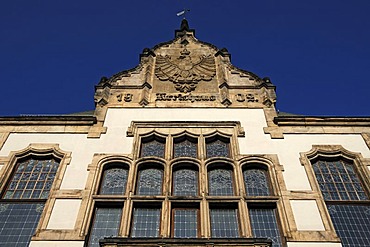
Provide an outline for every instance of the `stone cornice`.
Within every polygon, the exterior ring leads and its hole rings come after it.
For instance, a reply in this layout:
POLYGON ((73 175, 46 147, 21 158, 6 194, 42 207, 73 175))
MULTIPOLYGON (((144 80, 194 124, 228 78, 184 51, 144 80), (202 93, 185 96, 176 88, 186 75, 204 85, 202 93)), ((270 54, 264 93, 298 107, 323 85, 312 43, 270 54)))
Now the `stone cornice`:
POLYGON ((273 122, 279 126, 337 126, 343 126, 347 127, 352 126, 363 126, 370 127, 370 117, 341 117, 333 116, 327 117, 323 116, 280 116, 274 118, 273 122))
POLYGON ((17 116, 15 117, 0 117, 0 126, 15 125, 36 125, 40 126, 45 125, 71 125, 75 126, 88 125, 94 125, 97 121, 96 116, 17 116))

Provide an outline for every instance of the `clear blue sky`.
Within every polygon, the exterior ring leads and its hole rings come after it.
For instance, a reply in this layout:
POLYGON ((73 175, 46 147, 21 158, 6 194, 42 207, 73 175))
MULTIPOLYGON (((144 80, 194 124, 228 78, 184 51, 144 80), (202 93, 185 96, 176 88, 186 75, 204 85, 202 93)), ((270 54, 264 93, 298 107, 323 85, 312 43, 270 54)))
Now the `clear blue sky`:
POLYGON ((143 1, 103 0, 0 0, 0 79, 1 85, 0 116, 27 114, 62 114, 94 109, 93 95, 94 87, 102 76, 110 76, 120 71, 136 66, 142 49, 173 38, 175 29, 179 27, 181 19, 175 14, 185 7, 191 9, 188 18, 190 27, 195 29, 197 38, 214 44, 220 48, 226 47, 232 55, 232 64, 261 76, 269 76, 277 88, 277 108, 281 111, 307 115, 370 116, 370 78, 370 0, 287 0, 283 1, 271 0, 250 1, 246 0, 183 0, 147 0, 143 1))

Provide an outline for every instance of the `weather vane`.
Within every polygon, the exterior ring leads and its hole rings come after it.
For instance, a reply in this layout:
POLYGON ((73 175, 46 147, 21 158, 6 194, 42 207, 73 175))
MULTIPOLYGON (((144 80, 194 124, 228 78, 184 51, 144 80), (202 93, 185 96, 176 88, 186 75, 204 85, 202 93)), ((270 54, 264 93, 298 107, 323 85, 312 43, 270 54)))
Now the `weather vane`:
POLYGON ((178 17, 183 16, 183 19, 186 19, 186 16, 187 12, 190 12, 190 9, 185 9, 181 11, 176 14, 178 17))

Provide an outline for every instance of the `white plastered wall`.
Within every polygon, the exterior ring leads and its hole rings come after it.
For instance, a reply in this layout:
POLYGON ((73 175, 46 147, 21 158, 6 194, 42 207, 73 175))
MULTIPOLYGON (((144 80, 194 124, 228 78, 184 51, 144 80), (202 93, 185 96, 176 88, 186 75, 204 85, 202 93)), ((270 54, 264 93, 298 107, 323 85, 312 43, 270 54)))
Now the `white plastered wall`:
MULTIPOLYGON (((246 133, 246 137, 239 138, 239 147, 241 154, 277 154, 280 162, 284 167, 284 179, 288 190, 311 190, 305 171, 299 160, 299 153, 311 150, 312 146, 321 144, 340 145, 352 152, 360 152, 366 158, 370 158, 370 152, 361 135, 295 134, 286 134, 283 139, 271 139, 269 135, 263 133, 263 127, 267 127, 263 109, 230 109, 188 108, 177 109, 173 108, 112 108, 108 110, 104 125, 107 129, 107 133, 98 138, 89 138, 84 134, 11 134, 0 151, 0 156, 8 156, 10 152, 24 149, 31 143, 58 143, 61 149, 72 153, 72 160, 66 171, 65 176, 62 182, 61 189, 84 189, 88 175, 87 168, 95 153, 104 153, 131 154, 133 138, 126 136, 126 132, 132 121, 240 121, 246 133)), ((48 226, 59 227, 64 227, 51 219, 48 226)), ((323 222, 315 222, 319 225, 323 222)))

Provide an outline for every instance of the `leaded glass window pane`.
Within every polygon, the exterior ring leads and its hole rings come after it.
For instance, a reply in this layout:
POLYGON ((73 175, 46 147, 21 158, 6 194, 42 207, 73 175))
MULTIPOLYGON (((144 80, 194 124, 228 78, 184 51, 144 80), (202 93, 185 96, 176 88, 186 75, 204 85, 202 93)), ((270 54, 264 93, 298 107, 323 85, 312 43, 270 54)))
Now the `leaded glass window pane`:
POLYGON ((253 236, 259 238, 267 238, 272 240, 272 247, 278 247, 282 246, 280 231, 278 226, 276 214, 275 209, 261 208, 250 208, 249 211, 251 225, 253 236))
POLYGON ((158 208, 134 208, 132 232, 131 233, 132 237, 158 237, 159 235, 160 217, 160 209, 158 208))
POLYGON ((100 194, 113 195, 123 195, 125 192, 127 181, 128 174, 128 170, 123 168, 111 168, 104 171, 101 188, 100 194))
POLYGON ((93 223, 89 240, 88 247, 99 247, 99 240, 105 237, 118 236, 119 229, 120 225, 122 210, 121 208, 97 208, 95 214, 94 222, 93 223))
POLYGON ((211 231, 211 236, 215 238, 235 238, 239 237, 239 230, 237 214, 237 209, 210 209, 211 231))
POLYGON ((233 188, 233 186, 232 171, 227 169, 213 169, 208 172, 208 173, 209 195, 214 196, 229 196, 234 195, 233 188))
POLYGON ((165 144, 155 139, 148 142, 143 142, 141 148, 141 157, 143 157, 154 156, 163 158, 164 156, 165 148, 165 144))
POLYGON ((213 141, 206 144, 206 148, 207 158, 216 157, 229 157, 229 143, 224 142, 218 139, 218 140, 213 141))
POLYGON ((198 195, 198 172, 194 170, 188 169, 181 169, 173 172, 173 194, 177 196, 194 196, 198 195))
POLYGON ((248 196, 266 196, 270 195, 270 192, 268 183, 266 173, 264 170, 258 169, 248 169, 243 171, 245 185, 246 189, 246 192, 248 196))
POLYGON ((337 201, 362 200, 367 200, 369 199, 365 192, 360 180, 352 164, 342 161, 344 160, 331 161, 319 160, 313 164, 313 169, 315 173, 317 180, 325 200, 328 201, 339 200, 337 201))
POLYGON ((185 140, 174 144, 174 158, 181 157, 189 157, 196 158, 197 156, 197 144, 185 139, 185 140))
POLYGON ((140 195, 161 195, 162 193, 163 173, 163 171, 159 169, 153 168, 149 168, 151 169, 144 169, 139 171, 138 183, 137 188, 137 194, 140 195))
POLYGON ((24 247, 28 246, 32 236, 34 234, 42 212, 43 210, 43 203, 17 203, 0 203, 0 220, 1 224, 0 231, 0 246, 7 246, 24 247))
POLYGON ((56 160, 52 159, 36 159, 32 158, 21 162, 17 165, 16 170, 9 184, 4 196, 4 199, 44 199, 48 198, 49 192, 51 188, 55 176, 58 169, 59 164, 56 160))
POLYGON ((354 246, 359 247, 365 247, 369 246, 370 240, 370 206, 358 205, 328 205, 328 210, 337 233, 341 239, 343 247, 350 247, 354 246))
POLYGON ((174 209, 174 234, 173 234, 175 238, 194 238, 198 236, 198 209, 174 209))

